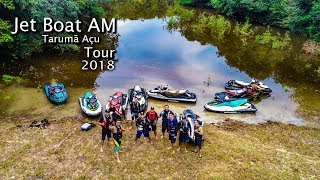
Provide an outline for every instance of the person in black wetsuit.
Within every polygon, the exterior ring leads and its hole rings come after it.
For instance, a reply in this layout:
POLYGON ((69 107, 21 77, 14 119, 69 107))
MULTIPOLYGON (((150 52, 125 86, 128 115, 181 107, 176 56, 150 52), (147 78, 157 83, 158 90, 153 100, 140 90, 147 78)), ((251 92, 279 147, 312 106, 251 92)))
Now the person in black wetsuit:
POLYGON ((195 120, 194 125, 195 123, 194 132, 195 138, 195 142, 197 146, 198 150, 197 149, 194 151, 192 152, 197 153, 198 153, 198 158, 199 160, 203 158, 202 157, 200 150, 201 151, 203 140, 204 133, 202 127, 201 128, 200 124, 198 120, 195 120))
POLYGON ((162 134, 163 134, 161 138, 164 138, 165 132, 169 133, 167 132, 169 132, 168 129, 168 123, 169 115, 170 113, 174 114, 173 113, 170 109, 169 111, 169 105, 165 105, 164 108, 164 110, 159 114, 159 118, 162 117, 162 134))
POLYGON ((107 141, 111 143, 109 140, 110 140, 111 136, 111 130, 109 128, 110 125, 112 125, 112 120, 110 114, 110 112, 106 110, 104 115, 102 115, 99 121, 100 126, 101 124, 102 130, 102 134, 101 147, 101 151, 105 150, 104 149, 104 143, 107 135, 107 141))
POLYGON ((170 112, 172 113, 169 113, 168 125, 169 135, 169 139, 171 142, 171 147, 167 148, 169 149, 173 149, 174 148, 174 144, 176 140, 178 128, 178 123, 176 118, 174 114, 175 113, 170 112))
POLYGON ((115 126, 110 126, 110 129, 112 132, 115 148, 117 162, 119 163, 121 162, 119 156, 119 152, 121 147, 122 137, 122 132, 126 130, 124 129, 123 129, 121 125, 121 121, 120 120, 116 121, 116 122, 115 126))
POLYGON ((136 143, 138 138, 139 140, 142 134, 143 134, 145 138, 148 138, 150 142, 151 145, 152 143, 151 138, 149 134, 149 129, 151 129, 151 125, 149 120, 145 117, 144 116, 143 112, 142 111, 139 115, 139 116, 136 122, 137 132, 135 140, 135 144, 136 143))
POLYGON ((182 120, 178 123, 179 135, 179 146, 178 150, 180 150, 180 148, 182 145, 183 142, 184 144, 184 148, 186 153, 187 151, 187 143, 191 142, 190 141, 191 126, 189 122, 187 120, 185 116, 182 116, 182 120))
MULTIPOLYGON (((131 123, 132 121, 132 124, 131 125, 136 122, 137 119, 139 115, 140 109, 140 105, 136 97, 134 97, 132 102, 130 104, 130 108, 132 119, 131 123)), ((130 128, 131 130, 131 127, 130 128)))

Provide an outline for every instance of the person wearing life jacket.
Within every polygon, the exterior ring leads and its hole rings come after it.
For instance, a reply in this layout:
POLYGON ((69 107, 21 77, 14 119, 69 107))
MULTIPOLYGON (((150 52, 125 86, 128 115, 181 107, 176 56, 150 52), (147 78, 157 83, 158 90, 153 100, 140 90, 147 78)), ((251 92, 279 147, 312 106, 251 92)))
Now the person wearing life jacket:
POLYGON ((179 135, 179 146, 178 150, 180 150, 180 148, 184 142, 184 147, 186 153, 187 151, 187 143, 189 143, 190 139, 191 127, 190 123, 187 121, 186 116, 182 116, 182 120, 178 123, 179 135))
POLYGON ((140 105, 136 97, 134 97, 132 102, 130 103, 130 107, 132 119, 132 123, 135 123, 139 115, 140 109, 140 105))
POLYGON ((173 112, 170 112, 169 114, 168 125, 169 135, 169 139, 171 142, 171 147, 167 148, 169 149, 173 149, 174 147, 175 142, 176 142, 178 127, 178 123, 176 118, 173 112))
POLYGON ((118 163, 120 163, 121 162, 119 156, 119 152, 121 147, 122 137, 122 132, 126 130, 121 126, 121 122, 119 119, 114 126, 110 126, 110 129, 112 132, 113 139, 115 147, 116 157, 118 163))
POLYGON ((204 134, 203 129, 200 125, 199 120, 195 120, 194 123, 195 127, 194 128, 195 142, 197 146, 197 148, 194 152, 193 150, 194 153, 198 153, 198 158, 199 160, 203 158, 202 157, 200 150, 201 151, 203 140, 204 134))
POLYGON ((156 111, 155 112, 154 107, 150 107, 152 108, 146 113, 146 117, 150 123, 151 127, 151 131, 153 131, 155 136, 155 139, 157 139, 157 127, 156 127, 158 119, 158 115, 156 111))
POLYGON ((170 109, 169 111, 169 105, 165 105, 164 108, 164 110, 159 114, 159 118, 162 117, 162 137, 160 138, 164 138, 165 132, 169 133, 167 132, 169 132, 168 127, 168 123, 169 115, 170 113, 174 114, 173 113, 170 109))
POLYGON ((145 116, 144 118, 144 114, 142 111, 139 115, 139 116, 136 122, 137 132, 135 140, 135 145, 138 139, 140 139, 141 135, 143 134, 145 138, 148 138, 150 142, 151 145, 152 143, 151 139, 149 135, 149 130, 151 127, 150 122, 145 116))
POLYGON ((114 107, 110 108, 110 111, 114 112, 112 114, 112 120, 115 122, 119 120, 121 121, 122 117, 122 107, 120 102, 118 102, 114 107))
POLYGON ((104 143, 107 135, 107 139, 108 143, 112 143, 110 141, 111 135, 111 131, 108 127, 112 125, 111 115, 110 117, 110 112, 106 110, 104 115, 102 115, 99 121, 99 125, 100 124, 102 128, 102 132, 101 149, 101 153, 104 149, 104 143))

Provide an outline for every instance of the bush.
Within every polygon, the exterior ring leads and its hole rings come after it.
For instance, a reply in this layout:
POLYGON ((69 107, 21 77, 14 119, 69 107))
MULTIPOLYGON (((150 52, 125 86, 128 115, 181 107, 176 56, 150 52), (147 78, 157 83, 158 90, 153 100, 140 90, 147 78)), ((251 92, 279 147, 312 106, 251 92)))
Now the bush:
POLYGON ((22 78, 8 75, 7 74, 3 74, 5 75, 2 75, 2 79, 5 84, 7 84, 7 85, 12 83, 14 79, 17 83, 21 83, 22 82, 22 78))

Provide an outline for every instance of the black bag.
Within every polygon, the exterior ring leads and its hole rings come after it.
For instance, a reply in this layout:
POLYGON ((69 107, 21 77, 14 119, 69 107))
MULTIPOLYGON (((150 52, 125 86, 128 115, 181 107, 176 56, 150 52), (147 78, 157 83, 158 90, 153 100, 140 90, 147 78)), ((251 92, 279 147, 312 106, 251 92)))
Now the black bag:
POLYGON ((87 131, 91 129, 96 126, 94 123, 84 123, 81 127, 82 131, 87 131))

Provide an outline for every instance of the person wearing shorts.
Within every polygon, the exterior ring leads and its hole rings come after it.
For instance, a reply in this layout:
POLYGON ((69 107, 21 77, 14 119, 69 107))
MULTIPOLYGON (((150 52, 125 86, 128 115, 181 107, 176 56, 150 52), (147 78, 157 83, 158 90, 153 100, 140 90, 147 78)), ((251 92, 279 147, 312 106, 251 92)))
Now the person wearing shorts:
POLYGON ((185 116, 182 116, 182 120, 178 123, 179 135, 179 146, 178 150, 180 150, 180 146, 181 147, 183 143, 184 145, 185 152, 187 152, 187 142, 188 144, 190 140, 191 126, 189 122, 188 122, 185 116))
POLYGON ((146 113, 146 117, 147 119, 150 123, 151 127, 151 131, 153 131, 155 136, 155 139, 157 139, 157 127, 158 115, 156 111, 155 112, 154 107, 151 107, 151 110, 146 113))
POLYGON ((152 144, 152 143, 149 133, 149 128, 151 128, 150 122, 149 122, 147 118, 145 118, 143 113, 142 111, 139 115, 139 116, 136 122, 137 132, 135 140, 135 144, 139 138, 140 140, 141 135, 143 134, 145 138, 148 138, 151 144, 152 144))
POLYGON ((112 132, 115 148, 117 162, 119 163, 121 162, 119 156, 119 152, 121 147, 122 139, 122 132, 126 130, 121 127, 121 122, 122 121, 118 120, 115 125, 116 126, 111 126, 110 129, 112 132))
POLYGON ((168 129, 168 124, 169 114, 174 112, 170 111, 172 110, 169 110, 169 105, 165 105, 164 108, 164 110, 160 113, 159 117, 162 117, 162 137, 160 138, 164 138, 165 132, 169 133, 167 132, 169 132, 168 129))
POLYGON ((102 115, 99 121, 99 125, 100 124, 102 128, 102 132, 101 149, 101 153, 104 149, 104 143, 107 135, 107 139, 108 143, 110 142, 111 134, 111 129, 110 131, 109 127, 112 123, 111 117, 109 111, 106 110, 104 115, 102 115))
POLYGON ((197 153, 198 153, 198 158, 199 160, 202 159, 201 151, 202 147, 204 133, 202 127, 201 128, 200 124, 198 120, 195 120, 194 124, 195 124, 194 130, 195 140, 195 144, 197 145, 197 149, 194 151, 192 152, 197 153))
POLYGON ((172 113, 169 113, 168 125, 169 135, 169 139, 171 142, 171 147, 167 148, 169 149, 173 149, 174 147, 174 143, 175 145, 177 135, 178 127, 178 123, 176 118, 174 114, 175 113, 170 112, 172 113))
POLYGON ((136 97, 135 96, 133 100, 130 104, 130 108, 131 112, 132 123, 135 123, 139 115, 140 109, 140 105, 136 97))

